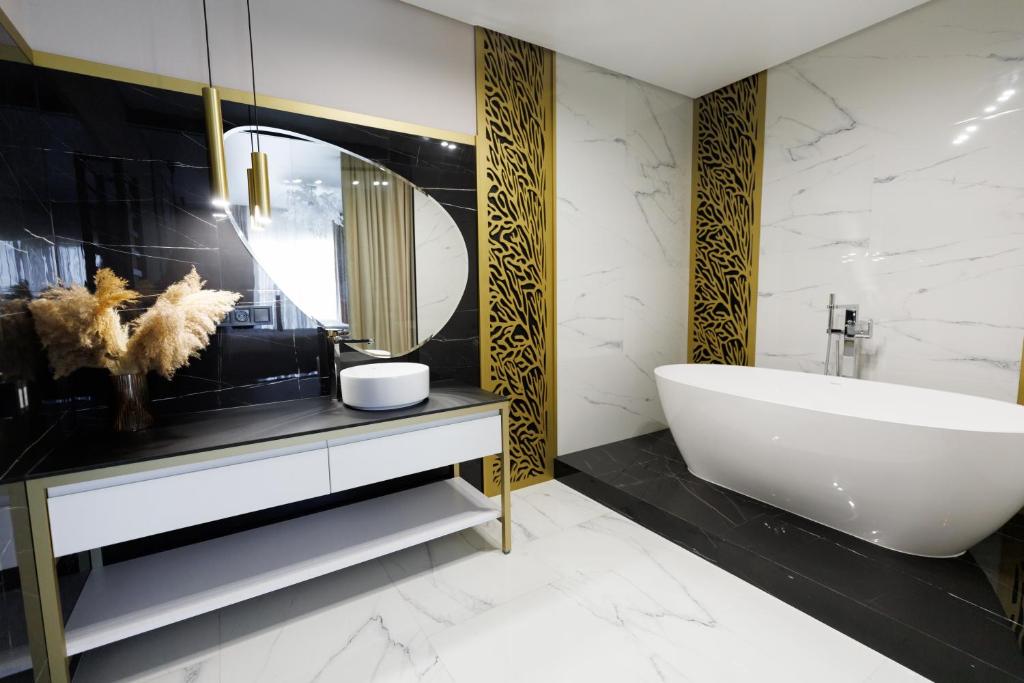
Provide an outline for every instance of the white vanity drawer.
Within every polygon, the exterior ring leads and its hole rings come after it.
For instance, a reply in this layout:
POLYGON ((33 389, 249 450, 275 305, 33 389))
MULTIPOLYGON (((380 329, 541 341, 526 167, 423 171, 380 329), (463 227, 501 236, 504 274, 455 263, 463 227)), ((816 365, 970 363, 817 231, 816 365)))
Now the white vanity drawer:
POLYGON ((161 476, 159 469, 149 473, 152 478, 52 497, 48 500, 54 555, 59 556, 324 495, 330 492, 330 486, 326 448, 161 476))
POLYGON ((499 453, 502 449, 501 416, 494 415, 347 443, 333 443, 329 445, 331 484, 331 491, 337 492, 422 471, 499 453))

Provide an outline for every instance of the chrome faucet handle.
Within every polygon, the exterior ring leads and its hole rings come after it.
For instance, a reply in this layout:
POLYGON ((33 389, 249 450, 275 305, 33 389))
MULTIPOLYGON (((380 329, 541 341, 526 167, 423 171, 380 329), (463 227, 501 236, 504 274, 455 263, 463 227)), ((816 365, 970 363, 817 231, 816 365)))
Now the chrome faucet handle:
POLYGON ((870 318, 865 320, 857 320, 847 323, 844 335, 848 338, 855 338, 862 339, 871 338, 873 334, 873 322, 870 318))
POLYGON ((375 340, 372 338, 359 339, 348 336, 348 330, 328 329, 326 333, 328 340, 333 344, 338 344, 342 343, 351 344, 374 344, 375 340))

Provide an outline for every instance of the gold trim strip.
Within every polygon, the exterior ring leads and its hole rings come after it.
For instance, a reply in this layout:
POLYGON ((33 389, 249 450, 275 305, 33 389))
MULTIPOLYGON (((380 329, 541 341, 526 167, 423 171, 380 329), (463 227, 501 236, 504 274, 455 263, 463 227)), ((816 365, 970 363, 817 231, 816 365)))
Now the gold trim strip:
MULTIPOLYGON (((471 134, 441 129, 277 97, 258 93, 257 97, 260 107, 375 128, 464 144, 472 146, 477 138, 471 134)), ((45 52, 33 52, 33 62, 36 66, 68 72, 200 96, 207 83, 163 75, 45 52)), ((221 100, 251 105, 254 101, 253 92, 231 88, 218 87, 221 100)))
POLYGON ((1022 343, 1021 366, 1017 400, 1018 404, 1024 405, 1024 343, 1022 343))
POLYGON ((0 51, 0 59, 7 59, 10 61, 22 61, 29 64, 34 63, 34 52, 8 15, 0 7, 0 25, 10 36, 15 44, 17 54, 12 50, 6 50, 0 51))
MULTIPOLYGON (((480 379, 481 387, 485 387, 491 375, 491 343, 489 313, 491 307, 489 285, 490 251, 487 247, 490 240, 487 217, 489 188, 490 184, 486 173, 489 150, 489 145, 486 134, 487 120, 485 108, 483 103, 485 88, 485 71, 484 64, 485 38, 484 29, 477 27, 475 31, 476 126, 477 132, 475 141, 476 159, 476 169, 478 240, 478 288, 479 310, 478 317, 480 360, 480 379)), ((488 492, 487 483, 490 468, 485 461, 483 471, 485 492, 488 492)))
POLYGON ((698 153, 700 128, 699 123, 702 97, 693 99, 692 112, 691 155, 691 201, 690 224, 690 240, 688 296, 688 310, 687 327, 685 331, 686 358, 688 363, 694 362, 696 312, 696 281, 695 276, 697 264, 697 256, 698 242, 697 238, 698 202, 698 175, 700 166, 698 153))
POLYGON ((747 366, 756 366, 757 313, 759 297, 759 264, 761 221, 761 209, 763 189, 764 151, 766 120, 766 105, 767 71, 763 71, 757 74, 756 93, 757 102, 755 115, 757 124, 755 143, 754 176, 753 187, 753 218, 751 228, 751 240, 752 250, 750 268, 750 300, 748 309, 747 350, 747 366))
POLYGON ((41 615, 50 683, 69 683, 71 679, 66 651, 66 640, 56 561, 53 551, 45 484, 41 481, 30 481, 25 484, 26 497, 32 536, 33 550, 41 615))
POLYGON ((49 680, 49 662, 47 654, 41 596, 39 587, 26 488, 24 481, 5 487, 11 504, 11 518, 20 583, 32 669, 35 675, 35 680, 49 680))

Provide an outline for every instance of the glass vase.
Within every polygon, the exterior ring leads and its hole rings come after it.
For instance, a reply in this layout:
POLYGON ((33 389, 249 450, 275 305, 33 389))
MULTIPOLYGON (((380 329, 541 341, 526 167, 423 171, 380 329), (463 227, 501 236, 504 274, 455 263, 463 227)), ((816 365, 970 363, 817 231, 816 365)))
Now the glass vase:
POLYGON ((111 375, 114 390, 113 413, 113 429, 117 432, 133 432, 145 429, 153 424, 154 419, 149 410, 149 397, 147 377, 145 373, 111 375))

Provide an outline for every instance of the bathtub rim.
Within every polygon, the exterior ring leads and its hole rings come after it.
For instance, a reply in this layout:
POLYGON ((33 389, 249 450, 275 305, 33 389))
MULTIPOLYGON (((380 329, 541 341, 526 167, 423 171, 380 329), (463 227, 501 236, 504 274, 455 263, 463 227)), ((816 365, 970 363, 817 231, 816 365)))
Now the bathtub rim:
POLYGON ((832 415, 862 420, 874 421, 917 428, 946 430, 950 431, 985 434, 1001 434, 1011 436, 1024 436, 1024 406, 991 398, 917 386, 887 382, 821 375, 791 370, 750 366, 689 363, 676 363, 657 366, 654 371, 657 384, 665 382, 734 397, 738 399, 767 403, 827 415, 832 415), (724 388, 707 386, 671 376, 667 372, 678 368, 729 368, 731 372, 740 369, 762 373, 827 379, 832 383, 869 385, 885 387, 897 387, 901 390, 939 397, 943 400, 954 400, 967 403, 992 404, 1008 414, 1019 416, 1019 421, 1010 428, 989 428, 978 425, 961 424, 936 420, 930 421, 907 417, 900 419, 887 415, 883 412, 860 412, 844 410, 840 408, 826 409, 817 405, 806 405, 796 402, 749 395, 728 390, 724 388))

